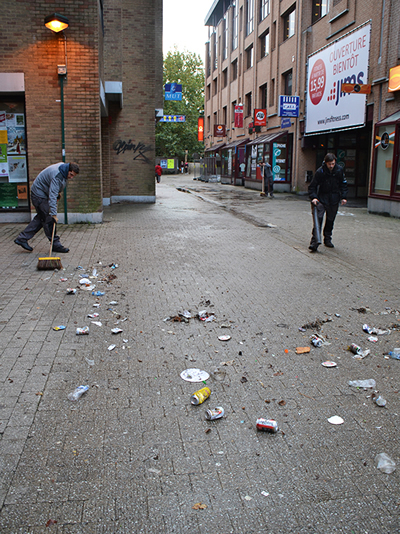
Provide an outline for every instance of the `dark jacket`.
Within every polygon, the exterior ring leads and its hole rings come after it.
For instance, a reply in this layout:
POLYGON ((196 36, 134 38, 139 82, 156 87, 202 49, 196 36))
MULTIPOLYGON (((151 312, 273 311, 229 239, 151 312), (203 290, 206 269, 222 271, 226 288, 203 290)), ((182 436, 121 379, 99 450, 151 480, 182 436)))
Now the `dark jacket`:
POLYGON ((335 166, 331 173, 325 163, 316 171, 313 179, 309 185, 308 190, 310 200, 317 198, 322 204, 329 205, 339 204, 342 199, 346 199, 348 191, 347 182, 345 178, 343 168, 337 164, 335 166))

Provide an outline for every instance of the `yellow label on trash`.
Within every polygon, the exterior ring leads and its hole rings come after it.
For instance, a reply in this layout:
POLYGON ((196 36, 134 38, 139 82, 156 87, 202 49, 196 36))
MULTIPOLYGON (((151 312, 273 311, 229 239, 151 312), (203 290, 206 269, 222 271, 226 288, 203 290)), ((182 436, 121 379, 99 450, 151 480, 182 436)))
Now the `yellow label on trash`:
POLYGON ((211 392, 211 390, 207 387, 205 387, 195 392, 191 397, 191 403, 194 405, 198 405, 202 403, 210 396, 211 392))

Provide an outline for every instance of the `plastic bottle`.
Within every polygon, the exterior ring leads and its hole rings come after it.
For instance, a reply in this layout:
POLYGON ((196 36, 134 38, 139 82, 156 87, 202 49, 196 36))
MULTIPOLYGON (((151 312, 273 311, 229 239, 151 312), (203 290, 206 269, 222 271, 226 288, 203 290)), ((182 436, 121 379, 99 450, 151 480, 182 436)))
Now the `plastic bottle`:
POLYGON ((72 401, 77 401, 85 392, 89 390, 89 386, 87 385, 82 385, 78 387, 75 390, 69 394, 68 395, 68 399, 72 401))
POLYGON ((391 358, 400 360, 400 348, 394 348, 393 351, 390 351, 389 354, 391 357, 391 358))
POLYGON ((373 379, 369 379, 365 380, 359 380, 349 381, 349 386, 357 387, 362 388, 375 388, 376 384, 375 380, 373 379))

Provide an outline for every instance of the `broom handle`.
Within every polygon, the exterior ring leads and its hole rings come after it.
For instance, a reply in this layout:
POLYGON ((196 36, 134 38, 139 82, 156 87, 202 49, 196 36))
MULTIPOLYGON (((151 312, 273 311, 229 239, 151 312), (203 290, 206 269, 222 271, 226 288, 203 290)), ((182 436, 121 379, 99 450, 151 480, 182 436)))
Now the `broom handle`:
POLYGON ((53 218, 53 226, 51 242, 50 247, 49 257, 51 257, 53 243, 55 231, 56 223, 53 218))

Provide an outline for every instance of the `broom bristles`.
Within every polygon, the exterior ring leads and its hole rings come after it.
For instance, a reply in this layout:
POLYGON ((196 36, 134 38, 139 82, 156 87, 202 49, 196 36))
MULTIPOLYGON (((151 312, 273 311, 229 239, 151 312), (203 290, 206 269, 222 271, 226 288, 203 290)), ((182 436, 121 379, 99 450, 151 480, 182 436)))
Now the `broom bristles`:
POLYGON ((53 270, 57 269, 60 270, 63 268, 61 263, 61 259, 58 257, 41 257, 43 258, 38 258, 38 262, 37 267, 38 270, 53 270))

